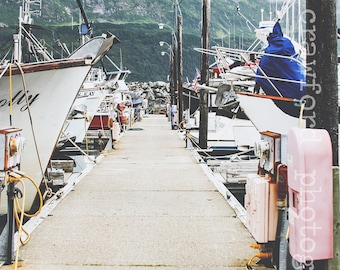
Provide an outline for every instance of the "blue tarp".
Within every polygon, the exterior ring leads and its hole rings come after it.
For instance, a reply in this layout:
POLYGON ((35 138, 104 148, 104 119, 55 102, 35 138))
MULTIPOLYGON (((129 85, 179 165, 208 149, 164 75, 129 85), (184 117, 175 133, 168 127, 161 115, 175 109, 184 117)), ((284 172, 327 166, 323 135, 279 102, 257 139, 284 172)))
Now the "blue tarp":
MULTIPOLYGON (((294 46, 289 38, 283 36, 283 33, 279 21, 274 25, 272 33, 267 37, 268 45, 265 50, 266 54, 282 55, 283 56, 293 57, 295 59, 282 58, 263 55, 260 61, 260 67, 267 77, 271 77, 297 81, 299 82, 285 82, 274 80, 269 81, 265 78, 256 78, 255 81, 263 90, 268 95, 279 96, 279 95, 272 85, 273 83, 283 97, 287 97, 297 99, 301 99, 301 97, 305 95, 305 88, 303 84, 299 83, 300 81, 304 83, 306 79, 305 70, 295 50, 294 46)), ((287 102, 277 102, 277 104, 282 110, 291 115, 297 116, 299 112, 299 107, 297 107, 292 104, 287 104, 287 102)), ((264 76, 259 68, 256 75, 264 76)))

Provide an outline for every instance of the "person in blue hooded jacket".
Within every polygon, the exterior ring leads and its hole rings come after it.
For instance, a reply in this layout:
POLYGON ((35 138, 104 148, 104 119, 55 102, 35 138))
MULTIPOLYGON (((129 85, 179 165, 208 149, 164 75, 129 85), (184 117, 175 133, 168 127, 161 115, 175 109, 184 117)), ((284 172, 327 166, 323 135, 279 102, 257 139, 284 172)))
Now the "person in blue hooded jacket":
MULTIPOLYGON (((304 85, 306 78, 305 69, 302 64, 300 57, 296 52, 293 44, 291 40, 284 36, 279 22, 275 23, 272 33, 270 33, 267 39, 268 41, 268 45, 265 49, 265 54, 273 54, 273 56, 269 55, 262 55, 257 73, 257 77, 255 78, 256 84, 254 91, 257 92, 260 86, 266 95, 287 97, 300 100, 305 94, 305 85, 304 85), (283 79, 286 81, 272 79, 273 78, 278 78, 283 79), (274 55, 285 56, 285 58, 280 57, 276 57, 274 55), (265 77, 270 77, 271 79, 269 79, 265 77)), ((300 112, 300 107, 292 102, 282 101, 274 101, 278 107, 286 113, 292 116, 298 117, 300 112)))

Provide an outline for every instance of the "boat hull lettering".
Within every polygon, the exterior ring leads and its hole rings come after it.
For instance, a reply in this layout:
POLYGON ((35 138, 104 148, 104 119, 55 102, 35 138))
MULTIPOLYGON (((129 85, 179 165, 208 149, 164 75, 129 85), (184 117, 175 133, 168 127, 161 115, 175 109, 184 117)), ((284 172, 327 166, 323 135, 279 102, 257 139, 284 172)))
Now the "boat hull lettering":
POLYGON ((27 107, 25 94, 24 90, 20 90, 14 94, 11 102, 10 101, 9 99, 5 98, 1 98, 0 101, 0 110, 7 105, 8 106, 10 106, 12 102, 12 105, 15 106, 20 106, 19 111, 23 112, 27 110, 28 106, 30 106, 36 101, 39 99, 39 94, 33 94, 35 95, 30 94, 30 91, 27 91, 27 95, 28 105, 27 107), (24 105, 20 107, 23 103, 24 105))

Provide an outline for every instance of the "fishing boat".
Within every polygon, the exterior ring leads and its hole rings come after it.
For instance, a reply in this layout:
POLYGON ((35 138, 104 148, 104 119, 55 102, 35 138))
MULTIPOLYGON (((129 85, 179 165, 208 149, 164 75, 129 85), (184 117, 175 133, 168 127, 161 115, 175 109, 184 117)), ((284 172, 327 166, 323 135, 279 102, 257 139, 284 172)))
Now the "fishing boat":
MULTIPOLYGON (((208 91, 208 105, 209 109, 208 118, 208 147, 212 149, 218 147, 221 149, 230 147, 234 150, 238 148, 246 148, 250 149, 259 137, 257 130, 240 108, 238 103, 235 99, 234 93, 236 89, 250 89, 254 86, 254 82, 251 76, 253 73, 253 67, 245 67, 235 64, 236 60, 234 60, 220 52, 220 48, 214 47, 210 50, 204 50, 200 48, 195 48, 196 51, 214 56, 216 61, 209 68, 209 80, 207 86, 197 83, 196 88, 208 91), (245 72, 240 71, 243 67, 245 72)), ((197 143, 199 139, 199 99, 198 95, 194 90, 192 85, 184 89, 185 105, 188 108, 186 120, 190 129, 190 137, 197 143)), ((223 155, 226 153, 225 149, 223 155)))
POLYGON ((127 122, 122 120, 129 119, 133 119, 133 111, 130 95, 126 93, 127 88, 125 80, 130 71, 120 69, 116 72, 112 72, 112 77, 106 74, 100 79, 98 77, 102 70, 101 68, 92 68, 90 75, 96 74, 95 79, 88 76, 79 93, 65 124, 57 146, 54 151, 48 169, 48 187, 55 192, 67 184, 68 180, 67 173, 79 173, 86 167, 88 163, 93 163, 103 150, 109 150, 114 149, 114 145, 126 129, 127 122))
POLYGON ((55 191, 64 186, 68 181, 67 173, 79 172, 85 168, 87 162, 94 162, 99 153, 93 151, 89 152, 88 142, 85 138, 91 122, 98 108, 107 95, 112 92, 119 77, 118 73, 110 76, 105 73, 103 68, 99 67, 92 67, 85 81, 81 87, 65 122, 53 154, 49 163, 47 175, 48 181, 47 185, 55 191))
POLYGON ((98 137, 98 134, 104 138, 106 138, 109 142, 107 146, 109 149, 114 147, 114 143, 118 141, 122 133, 126 131, 127 128, 132 126, 135 119, 135 114, 133 106, 133 93, 128 87, 126 83, 126 78, 130 72, 128 71, 122 73, 116 84, 117 88, 112 91, 106 96, 99 106, 94 114, 88 130, 88 135, 91 137, 98 137))
MULTIPOLYGON (((214 77, 215 69, 211 66, 210 71, 211 76, 208 86, 197 84, 197 89, 205 90, 209 92, 208 97, 208 130, 207 145, 210 150, 210 154, 216 157, 219 155, 223 156, 229 153, 233 153, 239 150, 243 152, 246 148, 250 150, 253 146, 255 141, 259 139, 259 133, 251 122, 240 108, 238 100, 235 100, 234 93, 235 88, 246 89, 254 86, 254 82, 250 80, 252 78, 245 74, 240 74, 234 73, 232 78, 227 76, 223 77, 214 77)), ((199 99, 198 95, 194 92, 192 87, 184 89, 185 107, 187 108, 185 128, 190 132, 190 138, 196 146, 198 145, 199 137, 199 124, 200 120, 199 99)), ((195 50, 201 51, 199 48, 195 50)), ((212 51, 215 56, 217 54, 212 51)))
POLYGON ((121 80, 126 80, 124 74, 129 73, 129 71, 119 69, 109 74, 103 70, 103 68, 95 67, 97 68, 92 68, 81 88, 78 94, 71 111, 66 122, 65 122, 62 134, 59 142, 67 140, 67 138, 73 138, 74 143, 81 143, 83 142, 87 131, 93 119, 97 113, 97 111, 104 99, 120 89, 122 84, 121 80))
MULTIPOLYGON (((305 50, 298 42, 284 34, 281 28, 280 21, 283 17, 289 22, 288 15, 295 16, 295 5, 300 8, 300 1, 283 1, 281 10, 275 12, 279 17, 265 21, 262 9, 262 17, 258 27, 253 26, 257 38, 247 50, 237 49, 215 46, 211 50, 195 49, 198 51, 215 56, 215 62, 211 68, 211 83, 217 88, 216 105, 230 116, 235 109, 235 104, 239 105, 237 112, 242 111, 259 132, 264 131, 264 125, 269 125, 272 130, 286 134, 291 126, 304 126, 304 120, 299 120, 301 104, 301 99, 305 93, 305 50), (276 118, 271 115, 280 116, 283 122, 269 121, 276 118), (268 111, 276 113, 267 114, 268 111)), ((237 6, 237 13, 248 21, 237 6)), ((286 25, 287 30, 294 32, 294 28, 286 25)))
MULTIPOLYGON (((290 128, 299 126, 304 127, 306 122, 301 118, 302 114, 303 105, 301 100, 305 94, 305 69, 304 64, 290 39, 284 36, 279 23, 277 21, 268 37, 268 44, 264 52, 260 52, 256 53, 256 57, 261 59, 255 72, 252 77, 254 83, 248 91, 236 91, 230 88, 221 88, 222 92, 220 96, 229 97, 224 101, 227 105, 231 100, 237 100, 242 109, 252 122, 259 132, 270 130, 282 134, 287 134, 290 128), (275 119, 281 119, 280 123, 275 119)), ((254 54, 254 52, 238 51, 242 56, 247 55, 254 54)))
MULTIPOLYGON (((283 134, 288 134, 289 129, 295 126, 305 127, 305 121, 301 118, 303 107, 302 99, 305 94, 306 72, 303 61, 291 40, 284 36, 279 22, 276 22, 267 38, 268 42, 267 46, 263 52, 257 52, 255 57, 261 59, 253 74, 248 76, 253 82, 252 86, 244 91, 241 89, 223 88, 224 92, 219 95, 229 97, 224 101, 226 105, 231 101, 237 100, 242 109, 252 122, 259 132, 269 130, 283 134), (278 124, 277 119, 281 119, 278 124), (263 113, 266 111, 271 113, 263 113)), ((249 59, 256 52, 235 50, 233 52, 241 54, 245 59, 249 59)), ((218 50, 223 50, 219 47, 218 50)))
MULTIPOLYGON (((19 31, 14 40, 14 62, 4 61, 0 68, 0 108, 1 126, 8 127, 17 127, 22 129, 22 136, 25 140, 25 144, 21 154, 20 170, 33 179, 38 187, 44 178, 45 170, 56 145, 64 123, 80 88, 92 67, 107 53, 115 41, 115 36, 109 33, 91 39, 76 50, 72 55, 64 59, 54 60, 29 30, 31 21, 30 1, 24 1, 20 8, 19 25, 19 31), (26 40, 30 49, 37 57, 35 62, 23 63, 21 50, 26 40)), ((29 211, 37 194, 36 187, 27 182, 25 198, 25 210, 29 211)), ((1 193, 0 213, 5 214, 7 210, 5 191, 1 193)))

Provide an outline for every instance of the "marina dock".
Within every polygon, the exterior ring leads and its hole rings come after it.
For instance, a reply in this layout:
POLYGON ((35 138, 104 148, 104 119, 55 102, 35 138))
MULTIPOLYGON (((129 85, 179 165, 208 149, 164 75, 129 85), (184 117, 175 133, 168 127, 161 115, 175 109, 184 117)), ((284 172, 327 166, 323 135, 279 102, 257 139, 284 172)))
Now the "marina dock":
MULTIPOLYGON (((103 153, 104 156, 70 192, 67 196, 63 197, 54 208, 33 231, 29 243, 20 248, 20 255, 19 269, 31 270, 116 269, 192 269, 237 270, 245 269, 246 263, 257 251, 248 246, 256 242, 226 200, 217 189, 191 150, 185 148, 185 141, 181 139, 176 130, 171 130, 170 123, 164 115, 146 115, 141 122, 138 122, 122 136, 114 149, 103 153)), ((13 269, 13 265, 3 265, 1 269, 13 269)), ((255 265, 252 269, 268 269, 255 265)))

